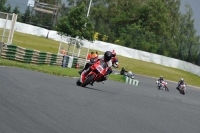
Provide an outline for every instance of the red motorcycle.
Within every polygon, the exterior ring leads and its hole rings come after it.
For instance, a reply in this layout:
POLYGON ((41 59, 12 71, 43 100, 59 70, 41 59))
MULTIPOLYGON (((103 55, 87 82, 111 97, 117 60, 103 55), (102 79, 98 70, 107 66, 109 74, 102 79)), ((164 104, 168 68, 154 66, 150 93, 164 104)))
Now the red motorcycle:
POLYGON ((89 68, 92 71, 88 72, 85 70, 82 72, 80 77, 77 81, 76 84, 79 86, 85 87, 86 86, 89 84, 93 84, 94 82, 98 82, 102 81, 100 79, 105 75, 108 68, 107 63, 105 61, 101 60, 98 61, 89 68))

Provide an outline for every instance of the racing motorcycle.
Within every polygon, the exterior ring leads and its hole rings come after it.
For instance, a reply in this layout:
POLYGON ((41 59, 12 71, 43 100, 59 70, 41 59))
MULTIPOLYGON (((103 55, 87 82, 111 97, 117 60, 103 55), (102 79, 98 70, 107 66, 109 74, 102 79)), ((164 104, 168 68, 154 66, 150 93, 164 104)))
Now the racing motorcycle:
POLYGON ((105 61, 101 60, 98 61, 89 68, 90 69, 89 73, 87 70, 84 70, 81 74, 80 78, 77 80, 76 84, 79 86, 85 87, 86 86, 89 84, 93 84, 95 82, 101 82, 102 77, 106 74, 107 68, 108 70, 107 63, 105 61))
POLYGON ((123 67, 120 72, 120 75, 123 75, 128 77, 132 79, 134 79, 135 78, 133 72, 131 71, 126 71, 124 67, 123 67))
POLYGON ((134 79, 134 75, 130 70, 128 73, 124 73, 124 75, 132 79, 134 79))
POLYGON ((156 81, 157 86, 160 91, 161 89, 166 91, 170 91, 169 90, 167 86, 167 82, 166 81, 162 81, 159 85, 159 81, 156 81))
POLYGON ((181 94, 185 95, 186 91, 186 84, 182 84, 178 87, 177 88, 181 94))

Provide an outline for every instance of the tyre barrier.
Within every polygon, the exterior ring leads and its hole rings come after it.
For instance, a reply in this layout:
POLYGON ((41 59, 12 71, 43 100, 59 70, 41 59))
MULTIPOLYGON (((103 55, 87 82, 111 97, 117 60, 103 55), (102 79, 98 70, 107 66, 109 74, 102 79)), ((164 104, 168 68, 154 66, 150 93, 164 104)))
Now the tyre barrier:
POLYGON ((79 68, 84 66, 85 64, 85 59, 80 58, 71 56, 64 55, 58 54, 54 54, 47 52, 43 52, 35 50, 29 49, 24 48, 13 44, 5 46, 3 43, 0 43, 0 55, 1 57, 9 60, 13 60, 25 63, 40 65, 46 64, 47 65, 52 65, 65 67, 72 68, 79 68))
POLYGON ((126 84, 135 85, 133 86, 138 86, 139 85, 139 81, 128 77, 126 76, 124 76, 125 82, 126 84))
POLYGON ((6 59, 13 60, 25 63, 40 65, 47 64, 45 65, 50 65, 61 66, 62 64, 63 59, 63 55, 59 55, 46 52, 43 52, 35 50, 28 49, 11 44, 12 45, 7 45, 7 47, 2 47, 1 54, 0 52, 1 57, 6 59))

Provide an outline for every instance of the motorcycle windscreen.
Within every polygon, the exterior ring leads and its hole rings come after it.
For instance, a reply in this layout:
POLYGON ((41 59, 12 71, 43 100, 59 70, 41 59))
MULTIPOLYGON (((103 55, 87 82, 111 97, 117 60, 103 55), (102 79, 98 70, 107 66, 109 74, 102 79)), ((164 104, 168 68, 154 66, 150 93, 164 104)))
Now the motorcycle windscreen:
POLYGON ((180 86, 182 87, 180 88, 185 88, 185 84, 180 86))
POLYGON ((99 61, 101 62, 96 66, 96 70, 97 69, 99 73, 103 73, 104 69, 107 68, 107 64, 103 61, 99 61))

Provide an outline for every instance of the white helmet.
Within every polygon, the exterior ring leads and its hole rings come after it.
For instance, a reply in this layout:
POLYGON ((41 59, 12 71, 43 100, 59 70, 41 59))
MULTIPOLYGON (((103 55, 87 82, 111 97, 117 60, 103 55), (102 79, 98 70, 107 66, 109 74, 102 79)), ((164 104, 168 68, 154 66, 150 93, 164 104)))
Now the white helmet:
POLYGON ((131 70, 130 72, 129 70, 128 74, 132 74, 131 70))
POLYGON ((184 81, 183 77, 182 79, 181 77, 181 81, 184 81))

